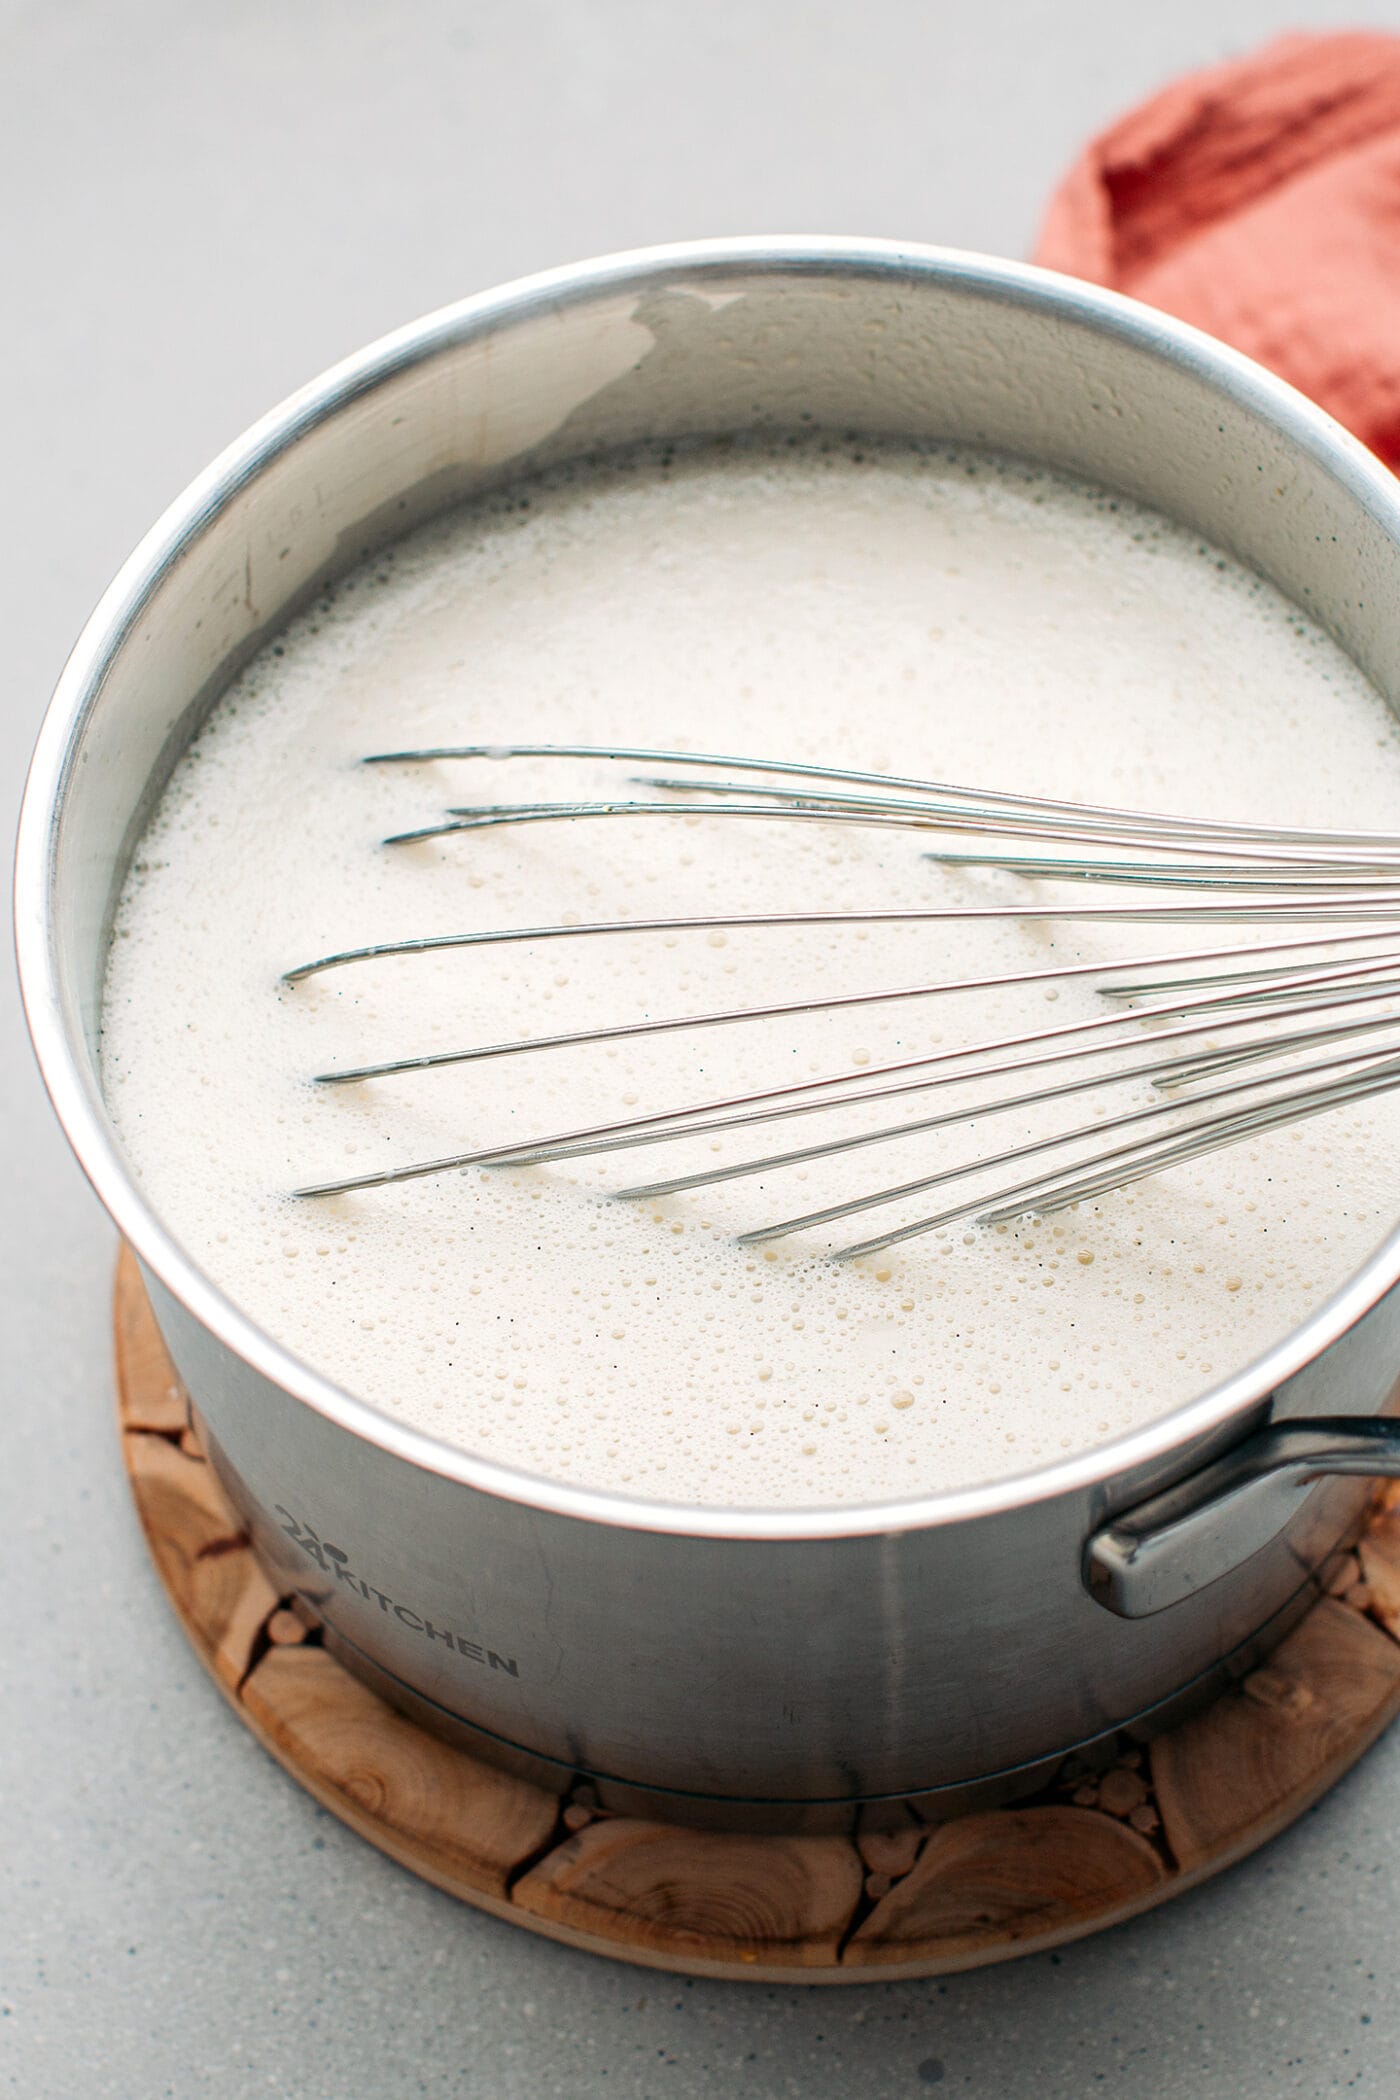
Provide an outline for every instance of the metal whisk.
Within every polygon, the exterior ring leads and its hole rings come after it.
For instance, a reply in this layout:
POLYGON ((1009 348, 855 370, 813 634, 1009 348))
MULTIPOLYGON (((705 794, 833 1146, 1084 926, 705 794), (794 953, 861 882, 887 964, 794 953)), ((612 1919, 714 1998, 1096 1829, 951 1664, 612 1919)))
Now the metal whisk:
POLYGON ((657 768, 630 779, 656 798, 482 804, 452 808, 443 820, 387 839, 390 849, 453 834, 541 823, 691 817, 973 834, 984 850, 929 852, 943 866, 995 869, 1042 880, 1179 892, 1164 902, 995 904, 706 915, 557 924, 412 938, 333 953, 286 972, 285 985, 376 958, 521 943, 721 930, 1049 920, 1119 925, 1177 923, 1196 929, 1196 944, 1178 951, 678 1015, 411 1056, 318 1074, 318 1085, 341 1085, 455 1064, 973 991, 1089 979, 1111 1004, 1104 1014, 877 1065, 769 1087, 304 1187, 296 1195, 321 1198, 461 1169, 555 1162, 728 1132, 955 1088, 990 1087, 988 1099, 653 1181, 619 1191, 621 1198, 658 1198, 1132 1082, 1149 1082, 1159 1099, 1083 1123, 745 1232, 741 1243, 758 1244, 938 1191, 933 1212, 835 1250, 838 1259, 865 1255, 960 1220, 994 1224, 1060 1210, 1260 1133, 1400 1085, 1400 834, 1294 829, 1150 813, 784 761, 635 748, 544 744, 475 744, 376 754, 367 765, 415 765, 433 761, 594 760, 657 768), (1200 947, 1201 930, 1243 924, 1321 930, 1245 944, 1200 947), (989 1192, 957 1195, 957 1184, 1005 1167, 1020 1176, 989 1192))

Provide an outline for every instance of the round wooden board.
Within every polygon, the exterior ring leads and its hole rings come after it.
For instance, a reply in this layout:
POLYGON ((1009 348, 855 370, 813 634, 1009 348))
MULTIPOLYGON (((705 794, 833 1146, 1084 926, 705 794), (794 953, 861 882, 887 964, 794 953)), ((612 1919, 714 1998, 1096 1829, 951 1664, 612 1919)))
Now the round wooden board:
POLYGON ((272 1587, 205 1459, 187 1395, 165 1350, 134 1260, 124 1250, 115 1281, 115 1349, 120 1422, 127 1473, 151 1554, 187 1636, 244 1724, 302 1786, 364 1838, 429 1882, 485 1910, 575 1947, 666 1970, 762 1982, 851 1983, 947 1973, 1054 1947, 1143 1911, 1232 1864, 1292 1822, 1359 1758, 1400 1708, 1400 1488, 1378 1502, 1358 1545, 1321 1572, 1316 1602, 1266 1662, 1206 1709, 1143 1746, 1121 1738, 1091 1762, 1072 1756, 1031 1800, 933 1825, 904 1808, 863 1813, 847 1836, 771 1836, 705 1831, 603 1813, 585 1782, 563 1799, 486 1765, 393 1711, 331 1657, 304 1602, 272 1587))

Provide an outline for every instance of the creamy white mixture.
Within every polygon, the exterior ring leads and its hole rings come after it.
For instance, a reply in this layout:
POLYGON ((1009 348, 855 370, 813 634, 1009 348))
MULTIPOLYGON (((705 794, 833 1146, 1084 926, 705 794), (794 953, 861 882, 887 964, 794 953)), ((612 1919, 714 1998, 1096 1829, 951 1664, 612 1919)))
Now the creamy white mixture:
MULTIPOLYGON (((902 1057, 1105 1010, 1090 983, 920 1000, 317 1088, 313 1074, 373 1060, 592 1025, 1188 945, 1192 936, 1034 924, 658 934, 445 952, 363 964, 282 989, 279 973, 326 951, 412 935, 628 916, 1047 898, 1015 877, 932 868, 916 834, 696 818, 540 824, 387 849, 379 841, 461 803, 627 793, 628 768, 538 761, 362 768, 370 751, 477 740, 589 741, 781 756, 1150 808, 1308 824, 1394 827, 1400 806, 1400 745, 1391 715, 1345 657, 1276 593, 1161 519, 1035 471, 970 453, 802 448, 647 459, 514 492, 424 532, 338 586, 238 680, 176 770, 127 881, 108 975, 105 1080, 119 1129, 153 1205, 210 1274, 275 1337, 372 1404, 470 1450, 556 1478, 699 1503, 811 1505, 894 1496, 1022 1471, 1154 1417, 1250 1360, 1351 1272, 1391 1222, 1400 1175, 1400 1101, 1347 1110, 1251 1141, 1038 1224, 952 1227, 850 1266, 823 1251, 937 1207, 937 1195, 754 1251, 736 1233, 1026 1136, 1032 1116, 924 1135, 655 1202, 611 1201, 629 1183, 858 1126, 821 1117, 565 1165, 457 1173, 331 1199, 293 1198, 297 1185, 902 1057)), ((1103 1100, 1116 1110, 1150 1098, 1128 1087, 1103 1100)))

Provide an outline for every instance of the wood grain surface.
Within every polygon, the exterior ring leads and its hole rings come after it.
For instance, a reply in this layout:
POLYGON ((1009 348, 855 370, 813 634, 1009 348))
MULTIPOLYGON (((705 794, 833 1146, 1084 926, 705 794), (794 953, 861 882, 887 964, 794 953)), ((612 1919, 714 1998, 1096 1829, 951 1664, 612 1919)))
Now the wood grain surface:
POLYGON ((133 1497, 157 1572, 194 1648, 244 1723, 306 1791, 384 1853, 456 1897, 567 1944, 660 1969, 748 1980, 848 1983, 951 1972, 1053 1947, 1141 1912, 1233 1863, 1290 1823, 1354 1763, 1400 1708, 1400 1494, 1379 1502, 1355 1551, 1337 1555, 1317 1577, 1318 1601, 1263 1665, 1206 1709, 1145 1745, 1119 1738, 1083 1758, 1070 1756, 1033 1800, 932 1825, 895 1803, 861 1811, 847 1836, 795 1837, 704 1831, 604 1813, 585 1777, 563 1798, 497 1770, 396 1713, 330 1655, 304 1598, 280 1593, 266 1575, 204 1455, 190 1403, 164 1347, 134 1260, 123 1251, 115 1289, 115 1358, 123 1450, 133 1497))

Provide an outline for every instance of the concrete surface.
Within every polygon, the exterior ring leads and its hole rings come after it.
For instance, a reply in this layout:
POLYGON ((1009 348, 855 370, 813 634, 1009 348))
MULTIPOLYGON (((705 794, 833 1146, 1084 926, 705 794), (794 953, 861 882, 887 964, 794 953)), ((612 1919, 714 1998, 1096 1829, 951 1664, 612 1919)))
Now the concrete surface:
MULTIPOLYGON (((283 2094, 289 2100, 540 2100, 549 2095, 681 2100, 944 2093, 992 2100, 1394 2093, 1400 2083, 1400 2015, 1388 1950, 1400 1923, 1400 1732, 1287 1837, 1216 1885, 1066 1953, 946 1981, 818 1993, 682 1983, 571 1954, 456 1906, 389 1865, 312 1806, 237 1727, 195 1664, 159 1595, 127 1503, 112 1429, 106 1303, 113 1239, 46 1111, 6 973, 0 991, 5 1430, 0 1478, 5 1696, 0 1759, 0 2091, 39 2100, 283 2094)), ((339 354, 423 309, 530 268, 660 238, 757 230, 877 232, 1024 253, 1045 192, 1079 138, 1175 71, 1243 49, 1295 19, 1278 0, 1178 0, 1168 9, 1108 0, 868 0, 841 10, 822 0, 416 0, 416 4, 267 0, 7 0, 0 7, 0 212, 6 289, 1 760, 6 827, 48 688, 97 591, 162 504, 247 420, 339 354)), ((1400 25, 1400 5, 1312 0, 1313 23, 1400 25)))

